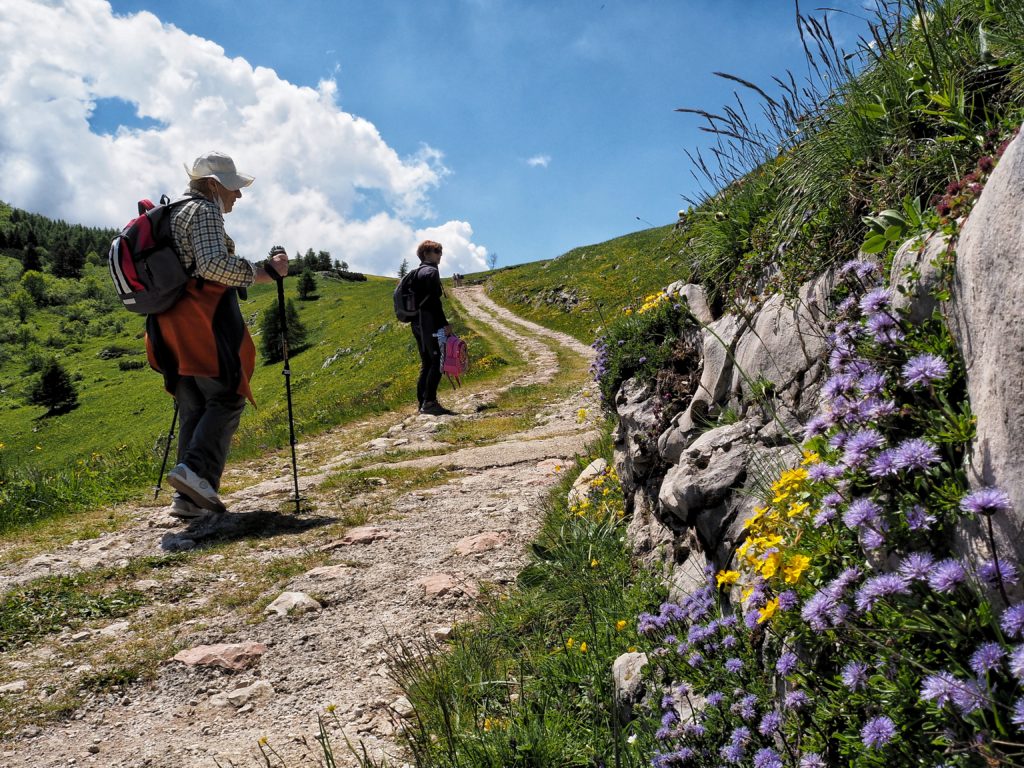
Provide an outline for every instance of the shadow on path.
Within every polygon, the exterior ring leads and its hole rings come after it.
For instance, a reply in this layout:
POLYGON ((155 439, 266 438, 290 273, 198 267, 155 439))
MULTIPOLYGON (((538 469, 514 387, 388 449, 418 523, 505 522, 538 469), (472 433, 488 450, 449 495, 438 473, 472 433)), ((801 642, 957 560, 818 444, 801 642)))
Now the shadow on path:
POLYGON ((242 513, 228 513, 212 515, 193 521, 183 530, 166 534, 161 541, 161 549, 168 551, 180 551, 194 548, 208 543, 232 541, 250 538, 268 538, 291 533, 295 534, 338 522, 337 518, 320 515, 298 515, 266 510, 255 510, 242 513))

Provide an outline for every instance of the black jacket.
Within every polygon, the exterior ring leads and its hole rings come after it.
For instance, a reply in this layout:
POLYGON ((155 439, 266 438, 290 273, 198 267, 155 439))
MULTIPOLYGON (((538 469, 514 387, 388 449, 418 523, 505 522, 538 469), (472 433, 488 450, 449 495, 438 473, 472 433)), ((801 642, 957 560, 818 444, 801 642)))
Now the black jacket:
POLYGON ((413 277, 413 289, 416 299, 417 305, 421 307, 419 319, 413 320, 412 325, 417 331, 422 330, 429 334, 433 334, 439 329, 449 324, 444 312, 441 300, 443 293, 439 272, 436 266, 423 262, 416 269, 416 273, 413 277))

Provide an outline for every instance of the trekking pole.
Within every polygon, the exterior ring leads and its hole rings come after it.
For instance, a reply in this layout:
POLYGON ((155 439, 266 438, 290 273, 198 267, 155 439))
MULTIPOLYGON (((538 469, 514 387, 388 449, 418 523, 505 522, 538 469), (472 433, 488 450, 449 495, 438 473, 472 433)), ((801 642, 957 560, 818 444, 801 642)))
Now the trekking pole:
POLYGON ((285 378, 291 454, 294 488, 294 500, 296 507, 296 514, 301 514, 300 497, 297 474, 296 443, 294 426, 293 409, 290 381, 291 376, 287 336, 287 326, 284 291, 284 276, 280 274, 267 263, 264 270, 275 280, 277 287, 279 323, 281 336, 281 345, 283 357, 283 368, 282 373, 285 378))
POLYGON ((179 404, 176 398, 174 400, 174 408, 171 425, 170 426, 166 443, 162 462, 154 490, 154 500, 156 500, 161 489, 161 484, 168 459, 170 447, 172 441, 174 437, 174 432, 179 410, 179 404))

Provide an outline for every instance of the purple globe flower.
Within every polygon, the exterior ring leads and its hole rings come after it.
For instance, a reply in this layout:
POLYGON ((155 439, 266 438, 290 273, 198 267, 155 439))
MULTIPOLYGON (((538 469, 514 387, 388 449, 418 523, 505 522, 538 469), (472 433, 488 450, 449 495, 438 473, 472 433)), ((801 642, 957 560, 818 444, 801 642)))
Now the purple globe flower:
POLYGON ((1019 575, 1016 567, 1012 562, 1001 559, 983 562, 978 569, 979 579, 985 584, 994 588, 1015 585, 1019 580, 1019 575))
POLYGON ((687 663, 694 668, 698 668, 704 664, 704 658, 702 654, 696 651, 694 651, 687 659, 687 663))
POLYGON ((795 609, 799 604, 799 598, 793 590, 785 590, 778 595, 778 609, 783 612, 795 609))
POLYGON ((981 645, 975 650, 971 657, 970 662, 971 669, 981 678, 985 677, 988 673, 998 669, 1006 655, 1006 651, 999 643, 993 642, 988 642, 981 645))
POLYGON ((897 469, 904 469, 912 471, 923 471, 940 462, 941 458, 935 446, 926 440, 919 438, 913 438, 905 441, 896 447, 894 454, 894 463, 897 469))
POLYGON ((725 636, 722 640, 722 646, 728 649, 730 649, 734 647, 738 644, 738 640, 735 635, 730 634, 725 636))
POLYGON ((896 595, 905 595, 909 593, 909 584, 903 576, 897 573, 889 573, 873 577, 867 580, 855 595, 855 604, 859 611, 864 612, 870 611, 881 597, 896 595))
POLYGON ((920 505, 915 505, 905 512, 905 516, 908 526, 911 531, 927 531, 935 521, 934 516, 928 514, 925 508, 920 505))
POLYGON ((783 764, 781 759, 777 753, 772 749, 767 747, 761 749, 756 752, 753 760, 754 768, 783 768, 783 764))
POLYGON ((837 602, 835 597, 827 592, 823 591, 817 593, 806 601, 801 611, 801 616, 815 632, 821 632, 829 627, 829 617, 837 602))
POLYGON ((924 552, 915 552, 906 556, 899 565, 897 571, 904 578, 910 581, 927 581, 934 563, 934 558, 930 553, 924 552))
POLYGON ((738 703, 737 710, 739 715, 745 720, 752 720, 756 715, 757 696, 750 694, 743 697, 738 703))
POLYGON ((784 705, 786 709, 797 711, 803 709, 810 704, 810 700, 806 693, 800 690, 795 690, 786 694, 784 705))
POLYGON ((881 549, 885 544, 885 538, 882 532, 873 528, 865 528, 860 531, 859 535, 859 539, 862 546, 866 551, 871 551, 881 549))
POLYGON ((884 392, 885 387, 887 383, 885 374, 879 372, 875 370, 870 370, 861 375, 857 385, 863 395, 868 395, 881 396, 884 392))
POLYGON ((831 425, 831 421, 827 416, 820 415, 812 418, 804 427, 803 434, 805 439, 809 439, 816 436, 823 435, 831 425))
POLYGON ((815 516, 812 521, 815 528, 820 528, 834 520, 836 516, 836 510, 828 508, 822 510, 817 514, 815 516))
POLYGON ((877 313, 889 308, 891 304, 891 295, 890 291, 884 288, 876 288, 866 294, 859 303, 860 310, 866 314, 877 313))
POLYGON ((1008 495, 999 488, 988 487, 977 490, 966 495, 962 500, 960 506, 961 510, 977 515, 991 515, 996 513, 1009 511, 1012 507, 1012 503, 1008 495))
POLYGON ((986 693, 982 689, 979 683, 973 679, 967 681, 959 682, 958 686, 954 693, 953 703, 960 713, 965 716, 985 707, 988 703, 986 693))
POLYGON ((874 502, 870 499, 866 498, 860 498, 852 501, 843 517, 843 520, 847 527, 854 530, 873 523, 878 519, 882 509, 874 502))
POLYGON ((786 652, 781 655, 777 661, 776 666, 777 673, 782 676, 787 676, 793 672, 798 665, 798 658, 796 654, 791 652, 786 652))
POLYGON ((744 666, 743 661, 737 658, 730 658, 725 663, 725 669, 732 674, 736 674, 743 670, 744 666))
POLYGON ((1019 728, 1024 725, 1024 698, 1018 698, 1014 704, 1011 713, 1011 722, 1019 728))
POLYGON ((861 739, 863 744, 868 747, 878 749, 889 743, 896 734, 896 730, 894 722, 888 716, 881 716, 870 719, 864 726, 861 731, 861 739))
POLYGON ((865 461, 871 451, 882 447, 885 443, 884 437, 876 430, 872 428, 864 428, 856 432, 847 440, 842 460, 842 464, 849 468, 858 466, 865 461))
POLYGON ((865 688, 868 680, 868 667, 866 663, 857 661, 853 661, 846 664, 842 670, 841 677, 844 685, 850 690, 854 692, 865 688))
POLYGON ((868 467, 868 473, 871 477, 878 478, 882 478, 892 476, 897 474, 899 469, 897 465, 895 449, 887 449, 878 453, 871 462, 868 467))
POLYGON ((720 705, 724 699, 724 694, 720 692, 716 691, 709 694, 706 699, 706 702, 709 707, 716 707, 720 705))
POLYGON ((920 695, 922 700, 932 702, 940 708, 952 703, 956 692, 960 683, 955 676, 945 670, 926 676, 922 682, 920 695))
POLYGON ((928 579, 929 586, 937 592, 946 593, 953 592, 958 586, 966 581, 967 575, 965 568, 959 561, 950 558, 936 564, 928 579))
POLYGON ((782 722, 782 715, 776 711, 770 711, 763 716, 757 730, 763 735, 768 736, 777 732, 781 726, 782 722))
POLYGON ((1016 645, 1010 653, 1009 665, 1011 673, 1018 682, 1024 682, 1024 645, 1016 645))
POLYGON ((926 353, 914 357, 907 361, 902 370, 904 381, 908 386, 926 385, 946 377, 949 372, 948 364, 942 358, 932 354, 926 353))
POLYGON ((1010 607, 1005 610, 1000 620, 1000 624, 1004 632, 1012 639, 1020 639, 1024 633, 1024 602, 1010 607))
POLYGON ((799 768, 827 768, 824 759, 817 753, 810 752, 812 753, 806 753, 802 756, 799 764, 799 768))

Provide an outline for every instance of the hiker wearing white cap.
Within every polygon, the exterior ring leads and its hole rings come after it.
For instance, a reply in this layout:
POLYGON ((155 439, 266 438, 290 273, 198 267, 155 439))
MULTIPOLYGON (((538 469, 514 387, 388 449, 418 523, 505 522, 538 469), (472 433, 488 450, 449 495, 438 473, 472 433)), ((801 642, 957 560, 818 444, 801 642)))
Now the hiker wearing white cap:
POLYGON ((180 261, 191 277, 182 298, 168 311, 147 317, 147 350, 152 367, 163 374, 167 391, 178 401, 179 413, 177 464, 168 474, 168 483, 176 489, 169 514, 182 520, 204 516, 204 510, 225 511, 218 492, 231 440, 237 428, 246 399, 253 401, 249 381, 255 368, 255 348, 238 306, 238 294, 251 284, 273 282, 269 269, 284 277, 288 270, 287 252, 275 248, 265 270, 236 255, 234 243, 225 233, 223 215, 229 213, 254 177, 237 172, 233 159, 221 152, 207 152, 185 168, 190 182, 184 198, 176 203, 171 215, 171 233, 180 261))

